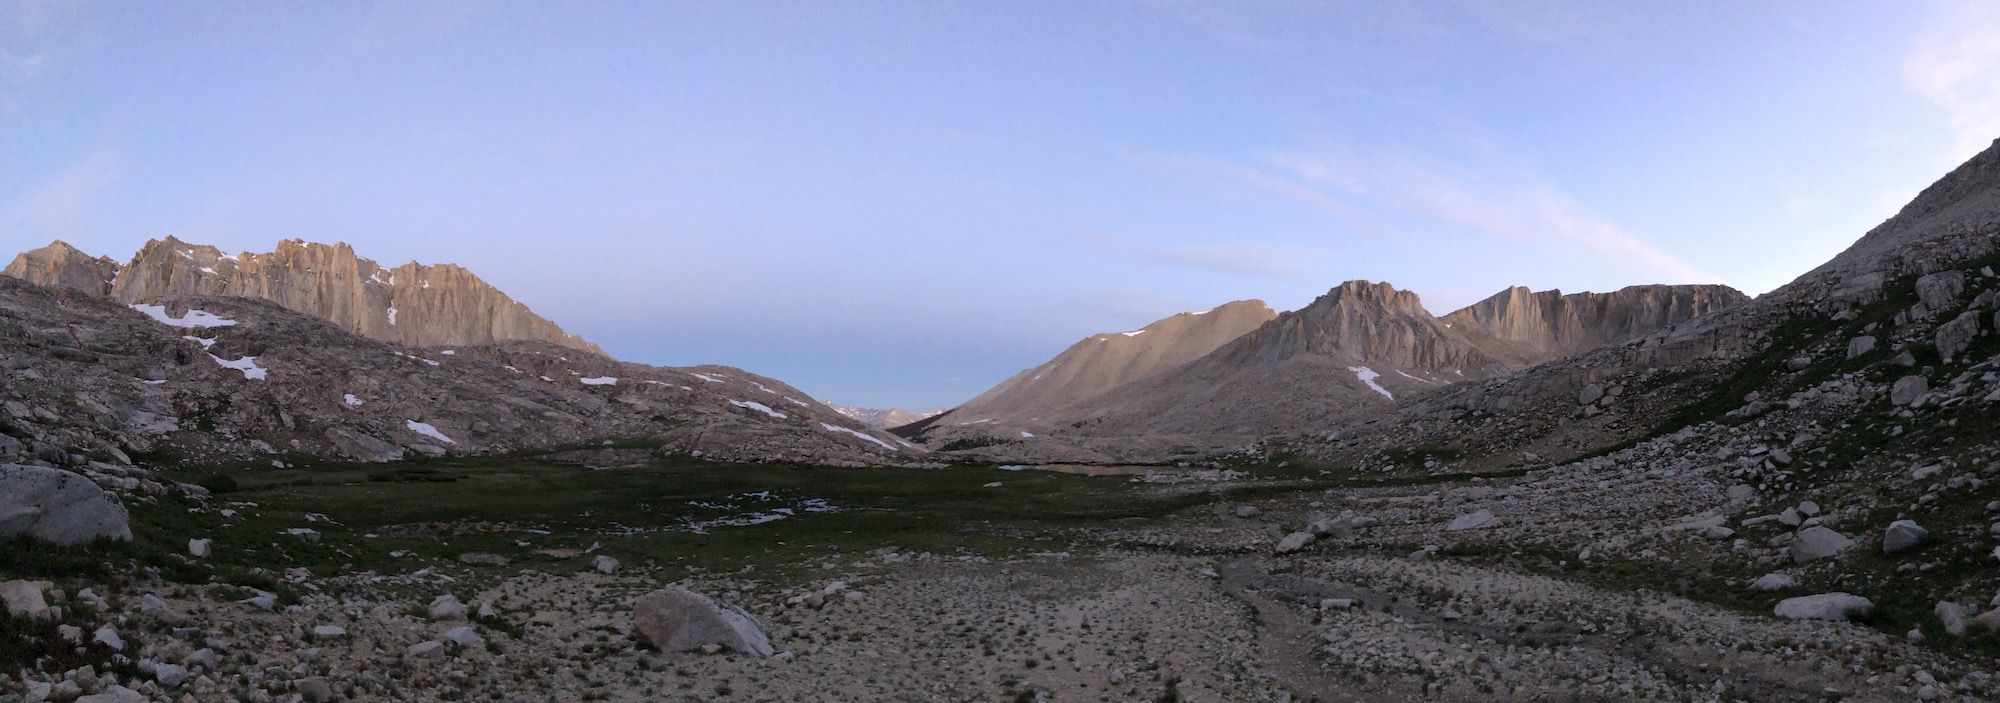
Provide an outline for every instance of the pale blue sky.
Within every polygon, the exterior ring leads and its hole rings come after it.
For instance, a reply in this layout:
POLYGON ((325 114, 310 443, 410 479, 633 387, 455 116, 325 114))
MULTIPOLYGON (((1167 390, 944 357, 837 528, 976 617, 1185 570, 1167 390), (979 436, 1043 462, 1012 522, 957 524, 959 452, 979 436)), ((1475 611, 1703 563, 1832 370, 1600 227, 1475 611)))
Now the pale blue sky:
POLYGON ((57 238, 123 260, 145 239, 165 235, 261 252, 283 237, 349 242, 379 261, 461 262, 539 311, 626 359, 664 364, 729 363, 782 378, 833 402, 924 407, 953 404, 1089 335, 1246 297, 1293 309, 1347 278, 1393 281, 1443 313, 1512 284, 1577 291, 1656 282, 1722 281, 1759 294, 1826 260, 1938 176, 2000 135, 2000 5, 1988 2, 1136 2, 294 3, 0 3, 0 240, 10 252, 57 238))

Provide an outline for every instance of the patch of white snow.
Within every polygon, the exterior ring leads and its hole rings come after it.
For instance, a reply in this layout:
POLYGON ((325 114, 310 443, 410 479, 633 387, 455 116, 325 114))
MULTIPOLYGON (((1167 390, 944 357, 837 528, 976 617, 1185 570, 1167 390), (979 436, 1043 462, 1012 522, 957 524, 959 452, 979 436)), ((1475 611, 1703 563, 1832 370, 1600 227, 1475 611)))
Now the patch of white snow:
POLYGON ((821 422, 821 426, 828 431, 848 434, 875 444, 891 451, 900 451, 899 449, 877 438, 861 432, 829 423, 821 422))
POLYGON ((788 416, 760 403, 752 401, 747 401, 729 400, 729 404, 739 407, 755 410, 778 419, 786 419, 788 416))
POLYGON ((456 442, 442 433, 434 425, 413 420, 406 420, 406 427, 412 432, 439 440, 449 444, 456 444, 456 442))
POLYGON ((235 360, 226 360, 209 353, 210 358, 220 366, 241 371, 246 379, 253 380, 266 380, 268 370, 255 364, 256 357, 248 356, 235 360))
POLYGON ((1375 379, 1379 378, 1380 374, 1365 366, 1347 368, 1355 374, 1357 378, 1371 389, 1390 399, 1394 397, 1391 392, 1377 383, 1375 379))
POLYGON ((146 315, 158 322, 172 327, 183 328, 201 328, 235 326, 237 322, 202 310, 190 309, 181 317, 173 317, 167 314, 165 306, 157 305, 133 304, 129 307, 146 315))

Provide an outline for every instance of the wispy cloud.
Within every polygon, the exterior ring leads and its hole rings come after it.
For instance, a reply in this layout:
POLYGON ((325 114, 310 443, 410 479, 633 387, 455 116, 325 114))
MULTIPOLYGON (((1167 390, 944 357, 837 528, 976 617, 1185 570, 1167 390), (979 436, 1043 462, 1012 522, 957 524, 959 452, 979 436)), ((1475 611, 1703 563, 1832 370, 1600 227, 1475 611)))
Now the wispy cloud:
POLYGON ((1937 25, 1917 37, 1901 65, 1904 82, 1943 112, 1962 156, 1978 151, 2000 135, 2000 13, 1995 13, 1990 2, 1975 0, 1945 3, 1937 25))
POLYGON ((1501 170, 1484 170, 1414 154, 1366 154, 1351 150, 1334 149, 1311 153, 1275 153, 1264 156, 1259 167, 1234 167, 1246 184, 1321 210, 1349 216, 1366 208, 1385 208, 1407 216, 1451 225, 1468 232, 1561 253, 1587 252, 1607 260, 1633 263, 1653 274, 1678 282, 1714 282, 1722 279, 1656 247, 1604 217, 1598 216, 1561 190, 1524 174, 1501 170))
POLYGON ((1252 243, 1228 242, 1159 248, 1142 252, 1142 257, 1156 263, 1204 271, 1258 278, 1282 278, 1297 274, 1297 264, 1305 253, 1293 248, 1272 246, 1252 243))
POLYGON ((115 150, 105 147, 56 174, 41 185, 27 192, 4 209, 4 222, 0 222, 0 230, 43 238, 75 238, 85 230, 88 217, 103 195, 116 181, 121 170, 120 157, 115 150))

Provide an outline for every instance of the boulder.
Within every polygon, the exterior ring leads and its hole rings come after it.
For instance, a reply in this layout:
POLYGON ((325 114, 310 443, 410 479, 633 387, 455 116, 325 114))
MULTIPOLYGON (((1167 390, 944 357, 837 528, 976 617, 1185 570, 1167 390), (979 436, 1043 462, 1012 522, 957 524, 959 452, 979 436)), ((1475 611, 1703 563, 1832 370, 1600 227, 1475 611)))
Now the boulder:
POLYGON ((208 539, 192 538, 188 541, 187 550, 189 555, 198 558, 206 558, 210 556, 212 547, 212 541, 208 539))
POLYGON ((307 703, 328 703, 334 700, 333 690, 325 678, 321 677, 309 677, 299 681, 297 689, 303 700, 307 703))
POLYGON ((1234 510, 1235 517, 1247 519, 1256 517, 1261 514, 1261 510, 1255 506, 1251 505, 1239 505, 1234 510))
POLYGON ((1981 315, 1974 311, 1967 311, 1952 320, 1939 326, 1934 335, 1935 346, 1942 360, 1948 364, 1970 347, 1972 343, 1982 332, 1981 315))
POLYGON ((1934 613, 1947 633, 1956 636, 1965 636, 1967 629, 1964 608, 1958 603, 1950 601, 1941 601, 1934 606, 1934 613))
POLYGON ((1792 588, 1796 582, 1790 575, 1780 572, 1771 572, 1749 583, 1749 589, 1760 591, 1774 591, 1792 588))
POLYGON ((1916 291, 1923 306, 1932 311, 1942 310, 1950 306, 1963 293, 1965 286, 1965 272, 1955 270, 1935 273, 1920 277, 1916 283, 1916 291))
POLYGON ((607 555, 599 555, 595 557, 592 562, 593 568, 600 573, 609 575, 617 573, 621 567, 620 562, 616 559, 607 555))
POLYGON ((1795 563, 1804 563, 1836 556, 1852 546, 1853 540, 1827 527, 1815 525, 1798 531, 1790 545, 1790 556, 1795 563))
POLYGON ((461 620, 467 617, 468 608, 453 595, 446 594, 437 597, 430 603, 427 610, 429 617, 433 620, 461 620))
POLYGON ((1485 529, 1497 525, 1497 517, 1490 510, 1480 510, 1475 512, 1461 515, 1452 520, 1445 529, 1449 531, 1461 531, 1475 529, 1485 529))
POLYGON ((1594 383, 1585 385, 1577 394, 1577 400, 1579 405, 1589 405, 1594 403, 1605 395, 1605 389, 1599 384, 1594 383))
POLYGON ((509 563, 509 559, 502 555, 490 553, 465 553, 458 556, 458 560, 462 563, 479 566, 504 566, 509 563))
POLYGON ((1891 388, 1890 397, 1892 405, 1903 406, 1909 405, 1915 402, 1928 392, 1929 388, 1927 379, 1920 375, 1909 375, 1898 379, 1891 388))
POLYGON ((100 538, 128 541, 132 539, 126 507, 116 495, 102 489, 84 476, 60 469, 9 464, 0 466, 0 540, 26 535, 59 544, 77 544, 100 538))
POLYGON ((669 588, 650 593, 634 602, 633 624, 640 641, 663 651, 693 651, 708 645, 718 645, 757 657, 768 657, 775 651, 766 636, 752 616, 735 606, 720 603, 704 595, 680 588, 669 588))
POLYGON ((189 670, 182 666, 162 663, 155 666, 153 672, 155 680, 162 686, 168 688, 175 688, 186 682, 189 674, 189 670))
POLYGON ((445 646, 442 641, 434 640, 429 640, 408 647, 405 652, 406 657, 413 658, 443 658, 445 646))
POLYGON ((1846 355, 1847 359, 1853 359, 1871 352, 1876 347, 1877 339, 1873 336, 1860 336, 1850 339, 1846 355))
POLYGON ((447 631, 444 636, 446 641, 462 647, 472 648, 483 645, 483 639, 471 626, 460 626, 447 631))
POLYGON ((38 581, 14 580, 0 583, 0 602, 4 602, 5 612, 14 615, 34 619, 48 619, 51 615, 43 594, 47 583, 38 581))
POLYGON ((1283 554, 1297 552, 1312 543, 1316 537, 1310 530, 1290 533, 1280 540, 1276 547, 1276 553, 1283 554))
POLYGON ((1843 621, 1866 616, 1873 608, 1872 602, 1866 598, 1842 592, 1836 592, 1789 598, 1780 601, 1774 609, 1774 614, 1780 618, 1792 620, 1810 620, 1843 621))
POLYGON ((1896 554, 1910 550, 1922 545, 1929 539, 1929 532, 1911 520, 1897 520, 1889 525, 1885 530, 1882 543, 1883 554, 1896 554))

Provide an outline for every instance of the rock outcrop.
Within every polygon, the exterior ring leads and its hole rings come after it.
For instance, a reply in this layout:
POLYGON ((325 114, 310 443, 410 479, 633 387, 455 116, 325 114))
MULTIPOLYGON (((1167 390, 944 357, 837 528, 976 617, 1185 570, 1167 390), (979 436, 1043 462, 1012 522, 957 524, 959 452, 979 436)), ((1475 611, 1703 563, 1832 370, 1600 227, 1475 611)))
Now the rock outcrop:
POLYGON ((0 541, 24 535, 59 544, 78 544, 101 538, 129 541, 132 537, 126 508, 118 496, 103 489, 82 475, 49 467, 0 464, 0 541))
POLYGON ((107 257, 91 257, 59 239, 46 247, 18 254, 0 275, 23 279, 45 286, 78 291, 95 295, 109 295, 121 267, 107 257))
POLYGON ((468 345, 510 340, 539 341, 602 354, 602 350, 541 317, 462 267, 450 264, 428 265, 412 262, 388 269, 360 256, 346 243, 329 245, 295 240, 281 241, 271 253, 225 254, 213 246, 189 244, 172 237, 147 242, 127 266, 120 267, 105 259, 93 259, 60 242, 18 256, 5 274, 41 285, 105 295, 124 303, 152 303, 189 296, 225 296, 263 299, 301 313, 328 320, 343 329, 374 339, 412 346, 468 345))

